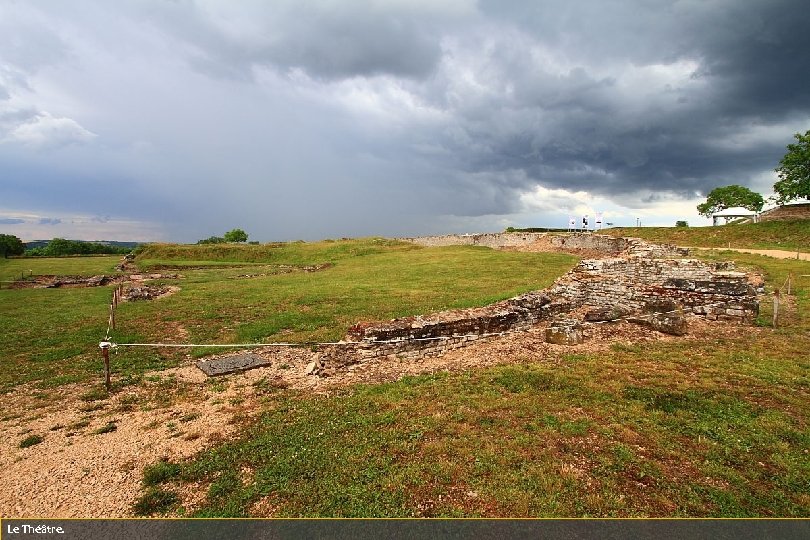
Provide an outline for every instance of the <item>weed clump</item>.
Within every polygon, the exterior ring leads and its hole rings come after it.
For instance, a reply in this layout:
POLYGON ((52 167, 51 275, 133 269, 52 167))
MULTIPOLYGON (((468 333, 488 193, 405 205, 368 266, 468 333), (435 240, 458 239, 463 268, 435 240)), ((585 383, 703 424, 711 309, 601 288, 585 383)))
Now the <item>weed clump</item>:
POLYGON ((20 442, 19 445, 20 448, 27 448, 43 442, 44 438, 43 436, 36 434, 27 437, 20 442))
POLYGON ((102 434, 113 432, 117 430, 117 426, 115 422, 111 421, 105 425, 93 431, 93 434, 97 435, 102 434))
POLYGON ((174 492, 158 488, 151 488, 138 499, 133 508, 135 515, 142 516, 149 516, 155 514, 165 514, 170 510, 179 502, 179 498, 174 492))
POLYGON ((166 482, 178 476, 181 471, 180 465, 163 460, 151 465, 145 467, 143 474, 143 486, 152 487, 166 482))

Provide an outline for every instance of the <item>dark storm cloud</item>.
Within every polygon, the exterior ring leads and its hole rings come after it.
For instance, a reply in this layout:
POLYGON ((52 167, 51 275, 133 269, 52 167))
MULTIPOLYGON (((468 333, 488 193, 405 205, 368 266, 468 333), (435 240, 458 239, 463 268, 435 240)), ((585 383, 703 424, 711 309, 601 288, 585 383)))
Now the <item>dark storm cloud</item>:
POLYGON ((810 116, 810 13, 801 2, 776 2, 722 2, 691 4, 664 2, 493 3, 482 6, 486 13, 507 26, 521 28, 519 33, 492 34, 487 49, 478 53, 477 77, 490 85, 494 96, 477 104, 466 103, 458 111, 458 127, 475 146, 468 151, 454 140, 445 142, 454 153, 464 156, 459 162, 471 172, 522 170, 526 175, 512 175, 504 189, 524 190, 537 182, 549 187, 586 190, 620 197, 641 190, 663 190, 687 197, 727 182, 750 183, 753 176, 774 168, 791 133, 746 146, 716 143, 731 140, 754 127, 810 116), (678 63, 695 68, 679 80, 655 81, 656 69, 643 73, 644 67, 678 68, 678 63), (532 48, 550 52, 551 60, 533 55, 532 48), (548 66, 559 58, 568 67, 548 66), (628 71, 642 70, 628 82, 628 71))
POLYGON ((70 3, 37 2, 0 4, 0 164, 3 168, 3 206, 8 215, 62 216, 109 216, 107 223, 85 219, 91 226, 113 225, 122 217, 159 223, 177 239, 194 240, 240 226, 259 239, 437 232, 454 217, 494 228, 505 217, 528 212, 527 197, 540 192, 542 212, 563 212, 597 195, 625 208, 681 198, 694 208, 695 193, 733 182, 768 191, 775 166, 795 132, 810 128, 810 16, 801 1, 733 1, 595 0, 576 2, 425 0, 224 3, 180 0, 174 2, 70 3))

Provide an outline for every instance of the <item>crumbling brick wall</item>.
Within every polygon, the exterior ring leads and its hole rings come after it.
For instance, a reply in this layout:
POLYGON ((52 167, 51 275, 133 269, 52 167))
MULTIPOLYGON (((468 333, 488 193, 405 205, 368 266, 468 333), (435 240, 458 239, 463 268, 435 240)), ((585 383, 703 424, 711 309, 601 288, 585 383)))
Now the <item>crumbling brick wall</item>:
POLYGON ((512 330, 527 328, 539 322, 555 318, 581 308, 599 314, 591 320, 608 320, 624 317, 631 319, 647 311, 661 311, 661 306, 715 320, 750 322, 758 315, 759 306, 755 290, 745 273, 734 271, 733 263, 708 263, 695 259, 673 258, 654 258, 660 256, 684 255, 684 251, 673 246, 659 246, 634 239, 622 239, 624 256, 584 260, 545 290, 530 292, 483 307, 438 312, 432 314, 401 318, 385 322, 359 323, 351 328, 346 337, 347 343, 325 351, 323 369, 328 371, 369 358, 396 355, 408 357, 421 357, 439 354, 512 330))
POLYGON ((546 291, 551 298, 566 299, 573 307, 612 308, 620 307, 619 311, 630 313, 642 311, 651 304, 673 303, 687 312, 705 316, 710 319, 732 320, 746 322, 753 320, 758 314, 758 302, 755 289, 748 281, 746 273, 732 271, 732 263, 720 263, 713 265, 694 259, 653 259, 644 257, 585 260, 546 291))

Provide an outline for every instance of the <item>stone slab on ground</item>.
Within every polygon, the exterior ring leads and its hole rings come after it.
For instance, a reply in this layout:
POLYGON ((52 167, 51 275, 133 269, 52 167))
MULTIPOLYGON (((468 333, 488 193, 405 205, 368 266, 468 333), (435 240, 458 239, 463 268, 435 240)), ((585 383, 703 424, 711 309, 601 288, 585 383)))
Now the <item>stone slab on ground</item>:
POLYGON ((196 362, 196 366, 208 376, 214 376, 227 374, 244 371, 251 369, 270 365, 271 361, 252 353, 239 353, 232 355, 206 360, 200 360, 196 362))

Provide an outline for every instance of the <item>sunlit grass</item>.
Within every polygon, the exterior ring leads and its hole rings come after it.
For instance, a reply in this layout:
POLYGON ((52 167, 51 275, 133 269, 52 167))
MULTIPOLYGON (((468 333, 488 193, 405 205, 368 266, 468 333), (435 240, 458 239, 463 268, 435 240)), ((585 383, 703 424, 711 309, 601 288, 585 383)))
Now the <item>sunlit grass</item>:
MULTIPOLYGON (((186 482, 208 494, 202 506, 182 510, 179 497, 161 510, 202 516, 427 517, 679 517, 809 517, 810 500, 810 359, 810 322, 806 317, 810 281, 797 278, 792 289, 794 310, 783 327, 740 328, 740 335, 707 340, 648 343, 642 346, 616 344, 606 353, 565 355, 555 363, 533 362, 516 355, 514 365, 450 374, 423 375, 381 385, 355 387, 333 397, 302 396, 281 389, 269 411, 239 439, 214 447, 187 461, 159 465, 172 471, 155 489, 171 494, 186 482)), ((738 263, 762 268, 770 288, 779 287, 787 274, 810 274, 810 264, 741 255, 738 263)))
MULTIPOLYGON (((258 261, 249 267, 178 270, 183 278, 159 282, 180 286, 180 292, 158 301, 120 303, 117 312, 117 328, 111 336, 115 342, 232 343, 278 341, 330 341, 342 338, 349 327, 360 320, 379 320, 448 308, 481 305, 529 290, 543 288, 574 265, 576 259, 567 255, 506 253, 483 248, 426 248, 378 239, 293 244, 281 246, 238 246, 233 249, 272 253, 273 265, 258 261), (334 264, 320 271, 274 274, 279 264, 321 264, 327 262, 334 264)), ((7 390, 24 381, 48 387, 95 378, 102 372, 98 344, 106 335, 110 287, 87 288, 0 290, 0 363, 0 390, 7 390)), ((183 357, 184 350, 129 349, 111 357, 113 372, 120 376, 134 376, 144 371, 169 366, 183 357)), ((81 259, 66 259, 77 267, 93 271, 118 259, 90 258, 82 264, 81 259)), ((176 249, 197 262, 201 256, 195 246, 160 247, 162 257, 176 249)), ((204 349, 194 349, 196 355, 211 353, 204 349)), ((50 269, 63 260, 54 258, 50 269)), ((210 248, 202 245, 199 249, 208 254, 210 248)))
MULTIPOLYGON (((40 257, 0 259, 0 281, 9 281, 39 275, 74 275, 89 276, 101 274, 110 274, 115 273, 114 267, 121 259, 120 255, 110 256, 64 257, 54 258, 40 257)), ((2 283, 2 288, 8 288, 8 283, 2 283)))

